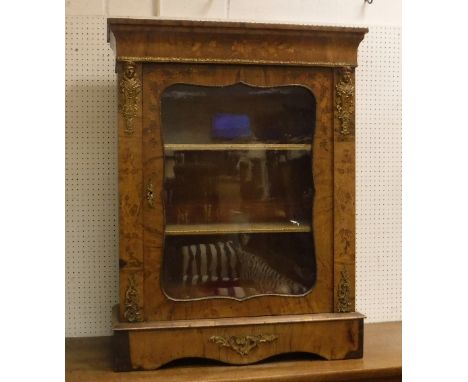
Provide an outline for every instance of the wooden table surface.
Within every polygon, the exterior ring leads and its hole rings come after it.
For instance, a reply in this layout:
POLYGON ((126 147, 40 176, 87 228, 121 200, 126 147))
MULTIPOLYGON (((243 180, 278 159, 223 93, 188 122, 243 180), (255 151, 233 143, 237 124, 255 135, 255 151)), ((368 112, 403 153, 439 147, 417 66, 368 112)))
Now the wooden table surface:
POLYGON ((293 359, 285 356, 283 360, 267 361, 254 365, 242 366, 230 366, 217 363, 207 364, 191 364, 186 362, 154 371, 123 372, 117 373, 112 371, 112 360, 111 337, 66 338, 66 381, 121 382, 189 382, 205 381, 214 382, 249 382, 272 381, 276 382, 297 381, 370 381, 374 382, 385 381, 401 381, 402 366, 401 355, 401 322, 386 323, 366 324, 364 330, 364 357, 360 359, 337 361, 311 360, 304 357, 293 359))

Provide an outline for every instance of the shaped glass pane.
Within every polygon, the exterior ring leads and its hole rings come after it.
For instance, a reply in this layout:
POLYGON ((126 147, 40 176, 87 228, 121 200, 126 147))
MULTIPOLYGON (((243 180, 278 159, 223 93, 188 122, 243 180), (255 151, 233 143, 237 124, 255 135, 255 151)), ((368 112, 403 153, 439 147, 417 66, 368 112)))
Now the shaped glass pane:
POLYGON ((164 179, 165 201, 165 239, 162 275, 163 289, 168 297, 179 300, 220 297, 242 299, 265 294, 302 295, 309 292, 315 283, 316 273, 312 226, 312 211, 314 192, 312 173, 312 143, 315 126, 316 100, 309 90, 301 86, 254 87, 243 84, 219 87, 177 84, 166 89, 161 100, 165 169, 164 179))

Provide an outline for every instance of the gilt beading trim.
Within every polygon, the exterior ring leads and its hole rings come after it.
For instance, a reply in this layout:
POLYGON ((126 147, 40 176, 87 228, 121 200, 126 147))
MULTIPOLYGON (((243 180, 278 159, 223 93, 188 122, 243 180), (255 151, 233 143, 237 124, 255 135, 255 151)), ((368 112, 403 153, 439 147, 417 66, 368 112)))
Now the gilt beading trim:
POLYGON ((115 61, 122 62, 126 62, 169 63, 173 62, 178 63, 200 63, 229 64, 263 65, 282 65, 297 66, 345 67, 355 67, 358 65, 351 63, 319 61, 299 61, 269 60, 247 59, 231 58, 227 59, 211 58, 188 57, 144 56, 118 56, 115 61))

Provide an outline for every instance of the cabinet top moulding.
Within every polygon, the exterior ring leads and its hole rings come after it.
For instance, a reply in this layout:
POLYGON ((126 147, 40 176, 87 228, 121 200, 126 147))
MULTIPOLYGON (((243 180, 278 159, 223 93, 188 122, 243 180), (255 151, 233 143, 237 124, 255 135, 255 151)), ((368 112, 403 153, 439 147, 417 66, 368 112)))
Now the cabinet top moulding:
POLYGON ((345 66, 357 67, 357 47, 369 29, 365 28, 262 23, 145 19, 112 18, 108 21, 108 39, 116 55, 116 61, 218 64, 272 65, 338 67, 345 66))

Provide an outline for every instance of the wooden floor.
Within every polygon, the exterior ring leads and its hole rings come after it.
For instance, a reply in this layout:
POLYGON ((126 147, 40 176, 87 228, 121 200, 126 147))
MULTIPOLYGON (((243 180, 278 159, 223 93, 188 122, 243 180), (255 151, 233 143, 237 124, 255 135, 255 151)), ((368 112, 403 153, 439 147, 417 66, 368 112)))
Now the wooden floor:
POLYGON ((248 382, 325 381, 370 381, 374 382, 391 381, 401 381, 402 366, 401 355, 401 322, 386 323, 366 324, 364 331, 364 358, 352 360, 338 361, 311 360, 304 356, 286 357, 247 366, 230 366, 212 362, 183 362, 155 371, 116 373, 112 371, 112 360, 111 337, 104 337, 72 338, 66 339, 66 382, 105 382, 185 382, 196 382, 200 381, 219 382, 248 382))

